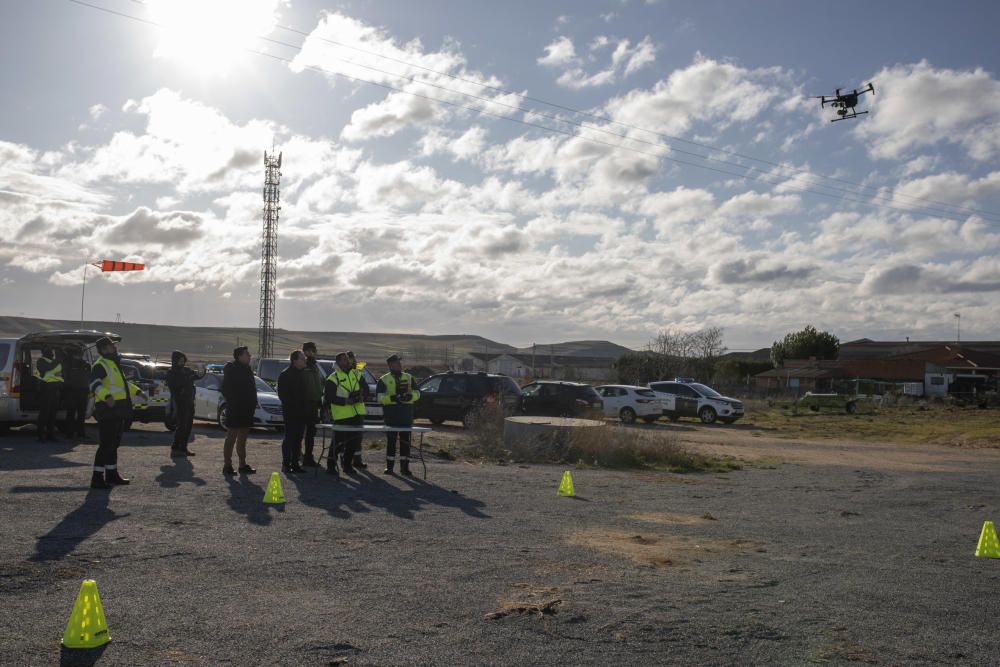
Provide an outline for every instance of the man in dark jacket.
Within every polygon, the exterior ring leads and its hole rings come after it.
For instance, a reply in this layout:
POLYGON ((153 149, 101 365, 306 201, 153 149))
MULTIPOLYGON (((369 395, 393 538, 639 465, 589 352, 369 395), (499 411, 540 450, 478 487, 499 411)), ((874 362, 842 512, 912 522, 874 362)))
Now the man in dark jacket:
POLYGON ((306 368, 306 357, 301 350, 291 352, 290 359, 291 365, 280 373, 277 384, 278 396, 281 401, 284 423, 284 438, 282 444, 282 462, 283 470, 286 474, 304 472, 298 461, 303 435, 308 421, 311 404, 307 400, 307 383, 311 381, 307 376, 310 372, 306 368))
POLYGON ((64 363, 64 372, 65 380, 63 390, 63 400, 66 410, 66 416, 63 428, 65 435, 69 437, 86 437, 84 425, 88 402, 91 366, 82 358, 80 349, 70 348, 64 363))
POLYGON ((239 460, 239 473, 252 474, 257 471, 246 462, 246 442, 249 431, 253 425, 257 404, 257 390, 255 378, 250 365, 251 356, 246 345, 233 349, 234 360, 226 364, 223 371, 222 395, 225 401, 227 436, 224 445, 224 475, 236 475, 232 462, 232 453, 235 446, 239 460))
POLYGON ((197 378, 195 372, 186 367, 187 359, 186 355, 180 351, 174 351, 171 356, 171 367, 166 376, 166 382, 170 392, 171 408, 176 426, 171 451, 171 456, 195 456, 188 448, 193 423, 195 395, 194 383, 197 378))
POLYGON ((325 375, 317 360, 317 348, 315 342, 305 342, 302 349, 305 355, 306 363, 305 371, 306 379, 306 399, 309 409, 304 433, 305 445, 305 452, 301 462, 303 466, 315 467, 317 464, 313 456, 316 431, 316 426, 319 420, 326 379, 325 375))

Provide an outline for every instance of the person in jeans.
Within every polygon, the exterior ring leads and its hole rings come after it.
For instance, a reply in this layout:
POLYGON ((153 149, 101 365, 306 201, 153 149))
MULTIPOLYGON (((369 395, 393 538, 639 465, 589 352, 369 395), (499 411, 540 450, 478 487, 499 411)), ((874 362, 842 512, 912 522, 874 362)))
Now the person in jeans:
POLYGON ((304 435, 304 455, 302 459, 302 466, 315 467, 317 463, 314 458, 314 448, 316 428, 320 415, 326 378, 317 360, 317 345, 313 342, 305 342, 302 349, 305 356, 306 398, 308 412, 304 435))
POLYGON ((167 372, 166 381, 170 394, 173 413, 176 426, 171 449, 171 456, 195 456, 188 448, 194 417, 195 389, 194 383, 197 376, 191 369, 187 368, 187 357, 182 351, 174 351, 171 356, 171 369, 167 372))
POLYGON ((277 384, 278 395, 281 402, 284 421, 284 436, 282 444, 282 467, 285 474, 305 472, 303 468, 299 466, 298 459, 303 436, 309 417, 310 404, 307 400, 307 382, 306 357, 302 351, 296 350, 290 354, 290 366, 280 373, 277 384))
POLYGON ((224 475, 236 475, 232 462, 232 454, 235 447, 239 460, 239 473, 252 474, 257 471, 247 463, 246 441, 250 429, 253 425, 257 402, 257 390, 255 378, 250 365, 251 356, 246 345, 233 349, 234 360, 226 364, 223 371, 222 395, 225 401, 226 412, 225 423, 227 434, 224 445, 224 475))

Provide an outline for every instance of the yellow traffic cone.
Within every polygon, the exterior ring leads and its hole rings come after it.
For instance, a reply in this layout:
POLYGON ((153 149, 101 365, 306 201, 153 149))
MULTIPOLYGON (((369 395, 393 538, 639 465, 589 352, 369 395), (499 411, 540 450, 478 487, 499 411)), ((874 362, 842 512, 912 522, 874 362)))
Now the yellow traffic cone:
POLYGON ((562 478, 560 485, 557 492, 557 496, 562 496, 571 497, 575 496, 575 492, 571 475, 569 471, 565 471, 562 478))
POLYGON ((62 642, 62 646, 68 648, 93 648, 101 646, 109 642, 110 638, 96 583, 93 579, 83 581, 66 628, 62 642))
POLYGON ((278 504, 285 503, 285 499, 278 472, 272 472, 264 498, 263 502, 270 504, 278 504))
POLYGON ((992 521, 985 521, 975 554, 975 557, 1000 558, 1000 542, 998 542, 998 538, 996 530, 992 521))

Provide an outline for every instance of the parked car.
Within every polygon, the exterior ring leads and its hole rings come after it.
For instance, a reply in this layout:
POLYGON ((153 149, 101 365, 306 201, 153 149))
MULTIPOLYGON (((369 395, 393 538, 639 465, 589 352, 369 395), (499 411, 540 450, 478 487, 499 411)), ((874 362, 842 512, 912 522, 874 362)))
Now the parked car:
POLYGON ((484 405, 498 404, 505 412, 514 413, 519 409, 522 393, 516 382, 511 377, 481 372, 449 372, 430 376, 417 386, 421 396, 415 405, 415 417, 428 419, 434 424, 440 424, 448 420, 461 421, 466 428, 470 425, 476 410, 484 405))
POLYGON ((168 430, 172 430, 168 417, 168 410, 170 402, 170 392, 166 382, 166 375, 170 368, 168 364, 158 363, 137 359, 137 355, 122 356, 120 365, 126 380, 137 385, 147 399, 146 408, 142 410, 135 410, 134 420, 144 423, 159 422, 164 423, 168 430))
POLYGON ((618 418, 622 423, 629 424, 634 423, 638 417, 649 424, 656 421, 663 415, 664 401, 658 398, 653 390, 643 387, 627 385, 603 385, 595 388, 603 401, 604 416, 618 418))
MULTIPOLYGON (((226 431, 225 421, 226 407, 221 391, 223 376, 217 372, 210 372, 195 382, 195 403, 194 418, 213 421, 226 431)), ((284 425, 282 407, 276 391, 263 380, 255 375, 258 403, 254 416, 254 426, 282 429, 284 425)))
POLYGON ((703 384, 690 382, 662 381, 649 383, 647 386, 655 392, 657 396, 665 401, 663 413, 673 422, 682 417, 695 417, 707 424, 713 423, 717 420, 726 423, 733 423, 744 415, 744 407, 741 401, 721 395, 713 389, 703 384))
POLYGON ((522 412, 531 415, 560 416, 579 416, 594 411, 601 412, 603 408, 603 400, 596 390, 591 386, 579 383, 562 381, 538 381, 522 387, 522 412))
POLYGON ((845 412, 849 414, 855 414, 859 408, 859 404, 864 404, 869 407, 878 407, 881 403, 881 397, 872 397, 838 393, 819 393, 807 392, 798 399, 798 406, 817 412, 821 409, 831 409, 845 412))
MULTIPOLYGON (((291 362, 287 359, 265 358, 253 360, 252 364, 257 375, 271 386, 276 388, 278 375, 289 366, 291 362)), ((366 367, 361 369, 362 374, 369 389, 370 400, 365 403, 366 412, 365 421, 381 422, 383 418, 383 406, 375 400, 378 378, 366 367)), ((318 359, 317 361, 323 372, 324 377, 328 377, 333 372, 335 365, 335 360, 318 359)))
MULTIPOLYGON (((14 426, 35 422, 38 416, 38 389, 32 373, 43 347, 51 347, 57 355, 64 356, 71 348, 79 351, 88 363, 93 363, 98 355, 94 347, 97 340, 105 336, 117 343, 121 338, 117 334, 94 331, 53 330, 31 333, 21 337, 10 337, 0 338, 0 430, 6 430, 14 426)), ((65 411, 59 410, 57 419, 65 419, 65 411)), ((88 417, 92 410, 92 400, 87 411, 88 417)))

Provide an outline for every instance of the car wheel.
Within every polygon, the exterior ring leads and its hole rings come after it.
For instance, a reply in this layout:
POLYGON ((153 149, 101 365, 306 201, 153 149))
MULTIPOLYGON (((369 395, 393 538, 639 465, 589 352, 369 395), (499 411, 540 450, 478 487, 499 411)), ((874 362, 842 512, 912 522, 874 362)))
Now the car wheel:
POLYGON ((702 408, 699 412, 699 417, 703 423, 707 424, 711 424, 715 422, 717 417, 717 412, 711 407, 707 406, 702 408))
POLYGON ((444 419, 440 417, 432 417, 434 418, 429 418, 430 423, 434 425, 440 425, 444 423, 445 419, 444 419))
POLYGON ((473 410, 466 410, 462 415, 461 419, 463 428, 467 430, 471 428, 473 424, 474 420, 473 410))
POLYGON ((654 415, 649 415, 651 416, 645 416, 642 418, 645 423, 654 423, 658 421, 658 417, 654 415))
POLYGON ((627 424, 633 424, 636 419, 636 413, 632 408, 626 407, 621 409, 620 414, 620 419, 622 423, 627 424))
POLYGON ((846 409, 847 414, 855 414, 857 411, 857 407, 856 403, 852 402, 847 403, 845 410, 846 409))
POLYGON ((217 420, 219 427, 224 430, 228 430, 226 423, 226 406, 224 405, 219 408, 217 420))

